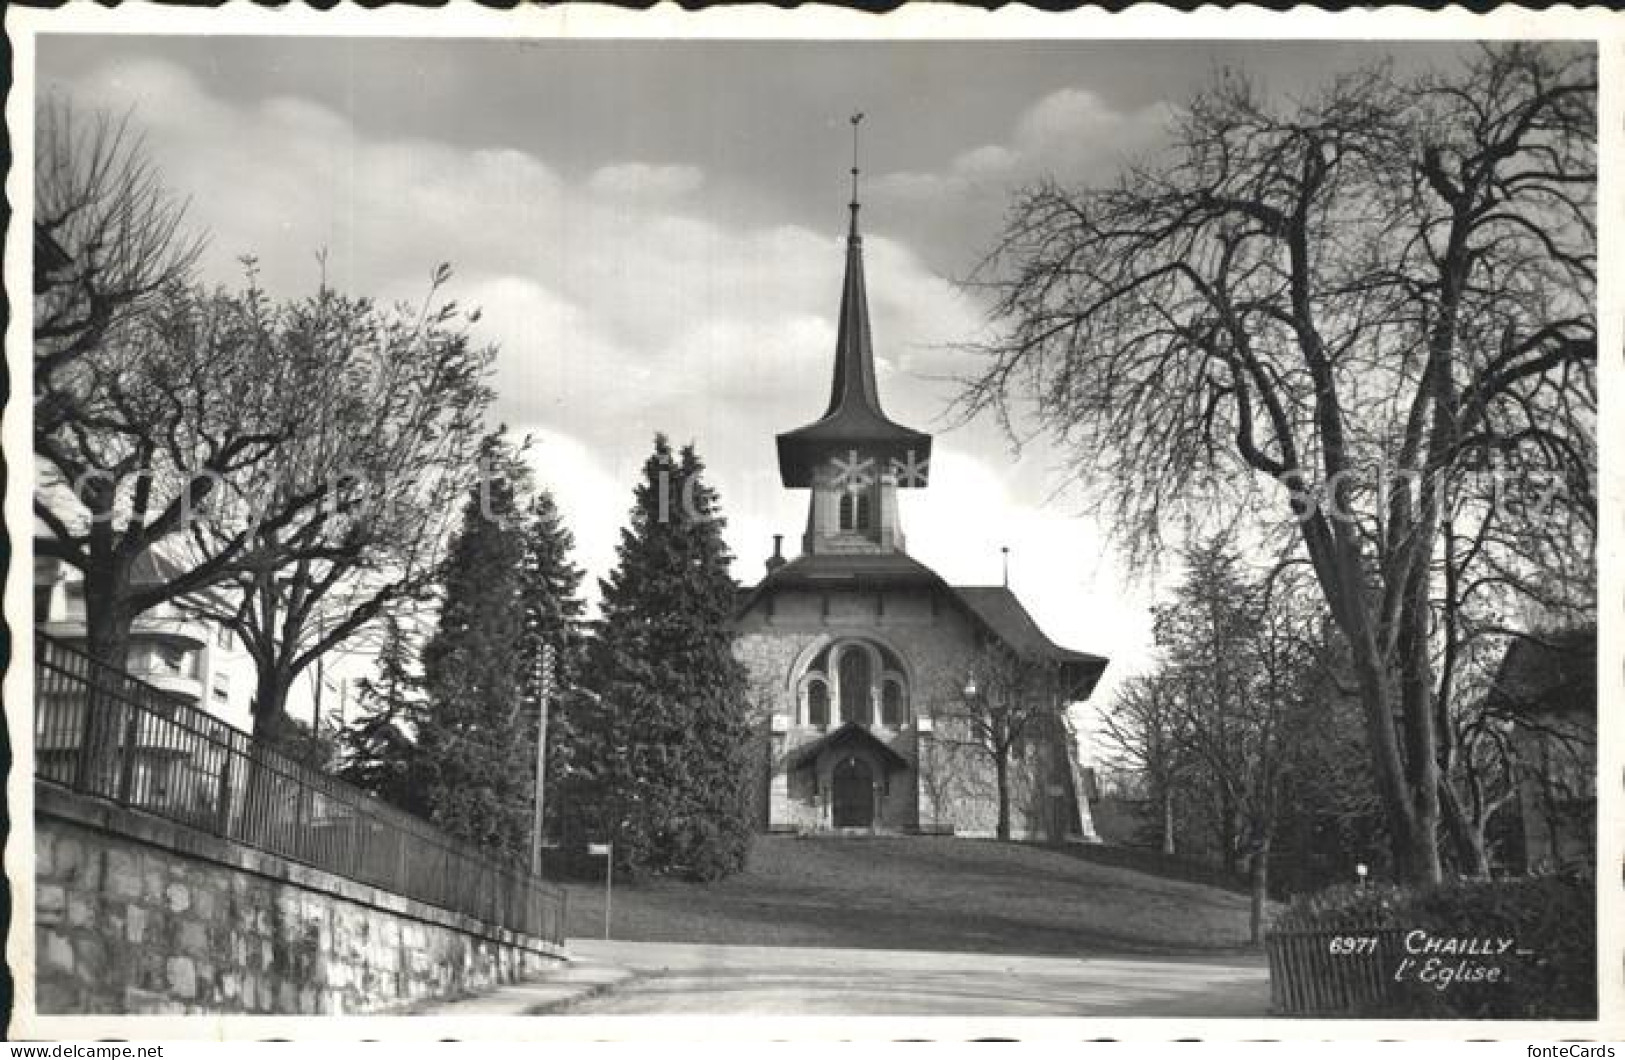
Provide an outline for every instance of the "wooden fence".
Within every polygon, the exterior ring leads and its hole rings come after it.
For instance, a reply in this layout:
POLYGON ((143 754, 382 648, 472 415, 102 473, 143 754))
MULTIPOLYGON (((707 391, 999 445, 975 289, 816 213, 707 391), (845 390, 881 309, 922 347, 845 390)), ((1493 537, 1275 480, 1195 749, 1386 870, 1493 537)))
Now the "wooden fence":
POLYGON ((1270 932, 1266 937, 1270 976, 1272 1013, 1287 1016, 1347 1017, 1373 1014, 1395 1001, 1400 986, 1393 977, 1404 958, 1404 929, 1372 928, 1362 929, 1270 932))

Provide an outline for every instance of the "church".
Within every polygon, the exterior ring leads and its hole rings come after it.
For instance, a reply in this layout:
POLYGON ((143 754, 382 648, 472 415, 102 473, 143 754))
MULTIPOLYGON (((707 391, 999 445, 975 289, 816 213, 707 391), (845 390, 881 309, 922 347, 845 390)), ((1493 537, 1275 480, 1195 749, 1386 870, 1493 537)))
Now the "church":
POLYGON ((746 666, 761 713, 765 763, 757 826, 770 831, 994 836, 999 827, 999 759, 1003 759, 1011 838, 1094 840, 1086 788, 1065 706, 1088 699, 1108 660, 1053 644, 1007 586, 953 586, 906 551, 897 491, 928 486, 932 437, 887 418, 876 385, 855 186, 828 409, 817 421, 777 436, 778 467, 783 487, 809 492, 808 516, 799 556, 786 560, 779 534, 763 580, 742 592, 735 622, 735 654, 746 666), (1045 683, 993 680, 998 666, 1047 675, 1045 683), (1004 703, 998 696, 1046 696, 1045 703, 1004 703))

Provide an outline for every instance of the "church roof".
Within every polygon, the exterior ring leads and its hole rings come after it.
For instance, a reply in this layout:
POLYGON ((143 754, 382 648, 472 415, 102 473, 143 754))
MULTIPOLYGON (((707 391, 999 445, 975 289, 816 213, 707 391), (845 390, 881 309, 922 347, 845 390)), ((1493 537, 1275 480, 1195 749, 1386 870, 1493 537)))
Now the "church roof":
POLYGON ((1014 593, 1006 586, 963 586, 952 589, 956 595, 992 630, 1013 650, 1022 655, 1064 661, 1105 665, 1105 658, 1057 645, 1046 635, 1014 593))
POLYGON ((1528 717, 1540 715, 1595 715, 1597 710, 1597 630, 1595 625, 1585 625, 1550 633, 1516 637, 1508 647, 1487 698, 1491 707, 1504 713, 1528 717))
POLYGON ((787 563, 764 579, 759 588, 796 584, 826 584, 859 581, 870 583, 896 584, 910 582, 938 585, 946 584, 933 570, 900 550, 890 552, 843 554, 837 553, 805 554, 787 563))
POLYGON ((1069 671, 1069 683, 1078 689, 1079 698, 1087 698, 1108 663, 1107 658, 1057 645, 1038 625, 1016 595, 1007 586, 952 586, 926 565, 900 551, 871 554, 806 554, 767 575, 756 587, 741 594, 737 613, 742 614, 766 593, 783 588, 802 588, 859 583, 873 586, 915 584, 936 590, 957 603, 980 628, 1027 661, 1057 663, 1069 671))
POLYGON ((903 477, 898 486, 925 486, 925 465, 930 456, 931 436, 895 423, 881 409, 875 373, 862 258, 862 239, 857 225, 858 207, 854 202, 847 245, 846 268, 839 318, 836 354, 828 407, 820 420, 777 436, 781 478, 786 487, 799 488, 810 486, 814 467, 825 459, 857 449, 877 460, 883 471, 893 459, 921 472, 903 477))

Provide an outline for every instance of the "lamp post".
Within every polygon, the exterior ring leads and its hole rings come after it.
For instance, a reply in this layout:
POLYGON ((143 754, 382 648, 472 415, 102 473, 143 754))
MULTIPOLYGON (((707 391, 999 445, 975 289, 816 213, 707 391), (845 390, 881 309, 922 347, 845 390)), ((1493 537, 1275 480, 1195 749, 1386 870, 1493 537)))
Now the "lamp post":
POLYGON ((544 644, 538 664, 538 723, 532 846, 531 874, 540 877, 541 870, 544 817, 545 774, 550 699, 553 693, 554 677, 554 647, 550 644, 544 644))

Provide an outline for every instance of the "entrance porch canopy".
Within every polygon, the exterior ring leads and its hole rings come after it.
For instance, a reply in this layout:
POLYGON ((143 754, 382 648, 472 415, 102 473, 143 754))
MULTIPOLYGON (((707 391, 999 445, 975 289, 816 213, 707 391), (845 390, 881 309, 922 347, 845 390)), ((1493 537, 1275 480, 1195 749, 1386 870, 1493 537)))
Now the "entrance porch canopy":
POLYGON ((790 770, 812 767, 826 750, 840 750, 866 748, 874 752, 889 773, 909 769, 909 761, 877 738, 865 727, 849 720, 836 729, 815 740, 796 748, 792 753, 787 764, 790 770))

